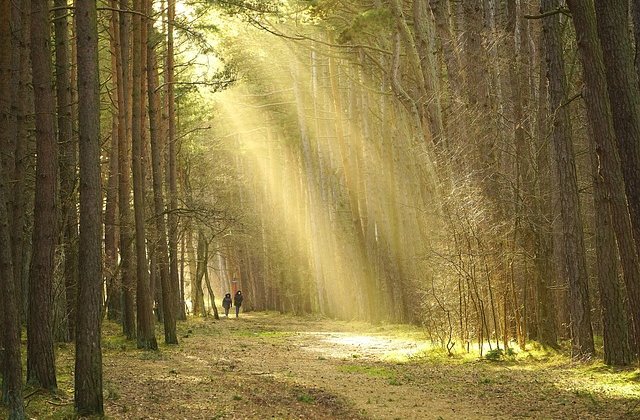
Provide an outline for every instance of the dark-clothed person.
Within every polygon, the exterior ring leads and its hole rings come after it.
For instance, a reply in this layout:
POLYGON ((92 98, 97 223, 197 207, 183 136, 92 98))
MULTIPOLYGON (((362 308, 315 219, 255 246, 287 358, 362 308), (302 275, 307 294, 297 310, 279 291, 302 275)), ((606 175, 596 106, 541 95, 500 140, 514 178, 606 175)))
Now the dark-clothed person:
POLYGON ((224 309, 225 312, 225 316, 228 317, 229 311, 232 304, 232 298, 230 293, 226 293, 222 301, 222 305, 224 309))
POLYGON ((242 292, 238 290, 234 296, 233 301, 234 307, 235 305, 236 315, 236 319, 239 315, 239 313, 243 298, 242 292))

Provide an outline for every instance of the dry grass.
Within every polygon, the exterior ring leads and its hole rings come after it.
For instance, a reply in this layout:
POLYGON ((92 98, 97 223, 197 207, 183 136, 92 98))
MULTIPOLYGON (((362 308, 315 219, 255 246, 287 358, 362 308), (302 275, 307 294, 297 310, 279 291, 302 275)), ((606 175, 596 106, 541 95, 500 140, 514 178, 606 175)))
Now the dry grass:
MULTIPOLYGON (((605 419, 640 418, 640 374, 634 369, 618 370, 599 364, 574 364, 565 356, 540 350, 520 352, 505 360, 494 362, 461 353, 451 357, 428 343, 419 329, 403 326, 373 326, 365 324, 289 317, 276 314, 245 314, 239 319, 192 319, 180 325, 180 346, 163 346, 155 352, 137 350, 134 343, 124 340, 117 325, 105 323, 103 344, 105 412, 108 418, 167 419, 180 418, 219 419, 357 419, 364 418, 387 419, 422 418, 426 419, 491 418, 556 418, 605 419)), ((30 418, 56 419, 73 418, 73 345, 59 345, 56 352, 60 391, 55 396, 27 389, 27 413, 30 418)), ((5 418, 7 413, 0 408, 0 417, 5 418)))

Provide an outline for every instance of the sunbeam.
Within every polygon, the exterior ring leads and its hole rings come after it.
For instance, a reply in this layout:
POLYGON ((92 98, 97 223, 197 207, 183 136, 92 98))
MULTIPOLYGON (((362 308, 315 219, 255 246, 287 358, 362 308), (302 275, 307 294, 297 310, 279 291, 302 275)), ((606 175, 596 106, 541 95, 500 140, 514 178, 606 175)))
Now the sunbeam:
MULTIPOLYGON (((311 50, 300 56, 281 40, 269 35, 254 34, 246 45, 236 47, 249 54, 256 48, 260 53, 253 63, 260 71, 232 89, 218 94, 215 100, 222 113, 214 125, 218 134, 243 162, 239 167, 247 181, 254 181, 250 193, 261 207, 252 214, 273 234, 277 226, 284 227, 285 243, 295 244, 295 256, 289 263, 309 266, 303 278, 295 281, 312 283, 313 304, 323 312, 345 317, 401 319, 403 314, 394 314, 395 307, 408 293, 392 290, 393 278, 400 275, 417 276, 416 259, 425 250, 405 244, 417 233, 425 242, 436 226, 426 222, 425 212, 412 203, 433 199, 419 184, 405 182, 404 178, 417 169, 425 156, 412 156, 415 162, 403 167, 398 165, 400 145, 408 140, 399 133, 406 122, 401 119, 392 127, 382 127, 369 115, 360 115, 359 107, 369 108, 376 99, 371 97, 369 83, 363 80, 357 68, 339 67, 331 61, 322 60, 311 50), (395 256, 395 269, 389 271, 377 250, 384 247, 395 256), (342 96, 340 83, 352 84, 358 93, 354 96, 351 88, 343 100, 335 99, 342 96), (291 53, 288 61, 281 62, 282 51, 291 53), (272 50, 273 56, 264 53, 272 50)), ((386 112, 399 112, 387 104, 377 103, 386 112)))

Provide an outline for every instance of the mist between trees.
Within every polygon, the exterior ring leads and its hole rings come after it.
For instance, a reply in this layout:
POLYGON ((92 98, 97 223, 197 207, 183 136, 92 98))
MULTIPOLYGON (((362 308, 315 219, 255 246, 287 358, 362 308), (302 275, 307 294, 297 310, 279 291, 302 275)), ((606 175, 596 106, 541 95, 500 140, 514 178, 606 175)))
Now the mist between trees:
POLYGON ((0 136, 1 147, 0 218, 3 398, 18 419, 22 414, 19 326, 27 329, 27 381, 52 390, 56 387, 52 342, 76 340, 78 361, 88 376, 76 379, 76 408, 81 414, 102 413, 99 325, 102 316, 122 323, 122 333, 142 348, 157 349, 154 322, 163 322, 165 343, 177 343, 176 322, 190 316, 218 316, 214 303, 224 293, 242 289, 245 310, 272 310, 358 320, 420 324, 447 351, 479 351, 526 346, 531 340, 556 348, 567 342, 578 361, 601 357, 610 365, 636 363, 640 341, 640 168, 640 101, 635 49, 639 12, 624 2, 557 1, 319 0, 164 2, 113 0, 75 7, 60 0, 47 11, 48 2, 0 0, 3 21, 0 27, 0 136), (594 335, 603 337, 603 352, 594 343, 594 335))

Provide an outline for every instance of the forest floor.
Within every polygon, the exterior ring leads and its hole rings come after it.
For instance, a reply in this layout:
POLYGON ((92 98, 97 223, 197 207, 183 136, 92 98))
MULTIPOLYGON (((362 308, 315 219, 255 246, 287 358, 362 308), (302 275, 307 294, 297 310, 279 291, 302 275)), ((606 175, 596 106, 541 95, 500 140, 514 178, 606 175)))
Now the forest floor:
MULTIPOLYGON (((119 326, 105 322, 103 348, 105 413, 108 418, 119 419, 482 419, 486 418, 611 419, 640 418, 640 372, 636 369, 616 370, 598 363, 576 364, 563 355, 541 351, 521 352, 511 360, 491 361, 473 356, 457 355, 450 357, 440 350, 430 349, 426 338, 419 329, 405 326, 367 324, 285 316, 272 313, 242 313, 239 319, 192 319, 180 325, 180 345, 174 346, 160 345, 160 351, 142 351, 119 336, 119 326)), ((27 413, 30 418, 71 418, 73 411, 73 345, 59 345, 56 350, 60 391, 55 395, 27 391, 27 413)))

